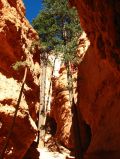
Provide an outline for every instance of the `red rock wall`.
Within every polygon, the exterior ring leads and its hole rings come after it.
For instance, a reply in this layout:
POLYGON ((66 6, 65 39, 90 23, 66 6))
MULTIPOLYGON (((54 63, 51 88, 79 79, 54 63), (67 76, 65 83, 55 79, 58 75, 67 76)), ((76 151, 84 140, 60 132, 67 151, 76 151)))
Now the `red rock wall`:
POLYGON ((79 66, 78 81, 78 106, 83 118, 87 124, 91 127, 91 131, 92 135, 91 142, 87 152, 90 153, 96 154, 92 159, 97 155, 96 159, 100 158, 111 159, 120 159, 120 114, 119 116, 120 108, 120 2, 116 0, 111 0, 107 1, 101 0, 102 1, 96 0, 75 0, 70 2, 77 7, 80 18, 81 24, 87 35, 89 39, 91 44, 82 62, 79 66))
POLYGON ((64 68, 61 68, 60 76, 54 79, 53 80, 53 86, 52 90, 53 90, 52 96, 51 111, 50 115, 54 118, 57 125, 56 134, 55 132, 55 137, 59 143, 67 147, 68 148, 73 148, 73 140, 71 127, 72 125, 72 115, 71 108, 69 100, 69 92, 67 86, 68 86, 67 81, 67 73, 64 66, 64 68))
POLYGON ((35 138, 37 130, 35 123, 36 117, 36 110, 38 106, 39 98, 39 83, 38 79, 39 73, 39 61, 38 54, 35 48, 32 49, 32 54, 30 53, 30 49, 33 42, 35 42, 38 38, 36 33, 25 18, 25 9, 22 1, 20 0, 12 1, 14 0, 0 0, 0 154, 2 151, 4 143, 5 144, 7 135, 11 126, 15 110, 15 107, 19 96, 21 85, 22 80, 24 72, 24 68, 16 70, 14 70, 12 66, 18 61, 24 61, 26 60, 28 64, 29 62, 27 77, 25 86, 20 105, 14 129, 10 138, 9 144, 4 158, 7 159, 22 159, 25 153, 35 138))
MULTIPOLYGON (((75 126, 77 121, 76 122, 76 118, 74 122, 74 116, 76 117, 77 114, 73 112, 69 100, 69 95, 67 77, 67 72, 65 66, 62 66, 59 72, 59 77, 58 77, 53 80, 53 86, 52 91, 53 89, 52 98, 51 111, 51 115, 55 120, 57 124, 57 128, 55 136, 60 143, 61 143, 68 148, 74 151, 75 145, 78 139, 76 141, 74 138, 75 135, 75 138, 78 132, 76 132, 73 130, 75 126)), ((83 59, 86 51, 90 44, 90 43, 86 36, 85 32, 84 31, 79 39, 79 47, 77 51, 81 61, 83 59)), ((72 75, 74 80, 73 84, 74 88, 74 94, 75 104, 77 101, 77 97, 76 84, 77 74, 77 70, 73 70, 73 75, 72 75)), ((83 137, 82 135, 83 139, 84 137, 83 142, 85 143, 87 142, 86 137, 85 131, 83 127, 82 130, 83 137)), ((82 126, 84 127, 84 121, 82 121, 83 125, 82 126)), ((77 130, 79 124, 77 122, 77 130)), ((85 144, 84 149, 86 146, 85 144)))

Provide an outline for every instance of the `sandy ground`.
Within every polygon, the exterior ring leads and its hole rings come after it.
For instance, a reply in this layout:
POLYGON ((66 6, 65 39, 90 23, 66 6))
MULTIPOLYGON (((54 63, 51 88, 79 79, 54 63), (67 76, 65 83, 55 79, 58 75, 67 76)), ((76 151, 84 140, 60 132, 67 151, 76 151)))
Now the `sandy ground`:
POLYGON ((40 151, 40 155, 39 159, 66 159, 66 155, 64 154, 62 154, 58 152, 48 152, 50 151, 46 148, 42 148, 44 149, 38 149, 39 153, 40 151))
POLYGON ((70 156, 70 150, 67 149, 61 145, 57 143, 54 139, 53 137, 52 139, 50 133, 49 135, 47 134, 45 138, 46 144, 45 142, 45 147, 39 148, 37 142, 37 137, 36 139, 32 144, 30 148, 28 150, 24 158, 22 159, 75 159, 75 158, 70 156))

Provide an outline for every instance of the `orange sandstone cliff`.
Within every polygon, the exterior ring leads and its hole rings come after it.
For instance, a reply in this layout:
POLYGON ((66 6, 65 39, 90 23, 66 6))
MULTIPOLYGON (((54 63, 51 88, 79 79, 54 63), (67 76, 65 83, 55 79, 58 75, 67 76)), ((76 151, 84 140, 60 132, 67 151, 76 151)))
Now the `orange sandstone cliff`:
POLYGON ((39 98, 39 80, 38 82, 39 74, 39 58, 35 45, 33 48, 33 42, 35 42, 38 38, 36 33, 25 18, 25 9, 22 0, 0 0, 0 153, 1 153, 6 142, 6 139, 13 121, 13 117, 14 115, 15 109, 19 95, 22 81, 24 73, 24 68, 19 69, 15 71, 12 66, 18 61, 25 61, 29 64, 28 67, 27 80, 26 78, 25 86, 20 104, 19 109, 14 128, 12 132, 6 152, 4 158, 7 159, 22 159, 24 155, 36 136, 37 128, 35 124, 36 116, 36 110, 38 106, 39 98))
MULTIPOLYGON (((50 114, 55 121, 56 122, 55 137, 58 141, 58 142, 66 147, 72 151, 74 151, 75 145, 75 139, 73 138, 77 137, 73 132, 74 127, 73 125, 77 122, 76 120, 74 124, 73 117, 73 115, 77 116, 75 115, 77 114, 73 114, 72 107, 70 103, 69 97, 69 93, 67 77, 67 71, 64 65, 60 68, 59 75, 59 76, 55 78, 53 78, 53 85, 52 92, 53 90, 52 97, 51 110, 51 114, 50 114)), ((88 48, 90 44, 90 43, 87 37, 86 36, 85 32, 83 32, 79 39, 79 47, 77 51, 78 55, 79 55, 80 61, 82 61, 85 55, 85 53, 88 48)), ((75 68, 72 72, 73 84, 73 90, 75 103, 76 105, 77 99, 77 91, 76 89, 77 85, 76 80, 77 82, 77 68, 75 71, 75 68)), ((80 124, 78 123, 76 124, 78 125, 80 124)))
POLYGON ((63 145, 68 148, 73 148, 73 143, 74 145, 72 138, 72 132, 71 128, 72 124, 72 115, 70 103, 69 98, 69 93, 67 81, 67 75, 66 68, 64 67, 60 69, 60 73, 59 77, 53 78, 53 91, 52 96, 51 111, 51 115, 53 119, 54 117, 56 124, 56 128, 54 134, 55 132, 55 137, 59 143, 63 145))
POLYGON ((77 7, 81 23, 81 25, 87 34, 91 44, 82 62, 79 66, 78 79, 78 106, 82 116, 83 120, 90 126, 92 135, 90 144, 86 153, 89 154, 89 159, 120 159, 120 114, 119 116, 120 109, 120 2, 115 0, 106 1, 102 0, 70 0, 71 4, 77 7))

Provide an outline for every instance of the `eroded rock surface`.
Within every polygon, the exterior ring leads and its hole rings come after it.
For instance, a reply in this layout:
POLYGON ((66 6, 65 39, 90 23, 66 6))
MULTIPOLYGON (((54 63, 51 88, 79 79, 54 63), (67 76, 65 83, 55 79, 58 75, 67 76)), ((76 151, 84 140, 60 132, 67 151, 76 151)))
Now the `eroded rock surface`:
POLYGON ((53 92, 51 116, 54 118, 57 124, 57 128, 55 134, 56 137, 59 142, 65 146, 70 148, 74 147, 73 146, 72 138, 70 142, 71 129, 72 121, 72 116, 70 103, 69 98, 69 92, 67 88, 68 84, 67 83, 67 74, 65 68, 61 68, 61 73, 59 77, 55 79, 53 79, 53 92))
MULTIPOLYGON (((77 138, 76 134, 78 133, 73 131, 74 127, 75 126, 77 121, 76 122, 76 118, 74 122, 73 116, 74 116, 78 115, 74 113, 71 106, 69 99, 69 94, 67 76, 67 72, 65 66, 62 66, 59 72, 59 76, 55 78, 53 78, 53 89, 52 99, 51 116, 55 119, 56 123, 56 129, 55 136, 59 142, 65 146, 73 151, 74 151, 75 146, 75 142, 79 139, 75 140, 74 138, 77 138)), ((90 43, 84 31, 79 39, 79 47, 77 51, 78 54, 81 62, 84 57, 85 53, 90 44, 90 43)), ((77 76, 77 69, 73 68, 72 72, 73 84, 73 89, 75 104, 77 101, 77 93, 76 89, 77 85, 76 86, 77 76)), ((82 133, 84 136, 83 138, 85 139, 83 139, 86 143, 85 135, 86 137, 86 134, 84 135, 84 130, 83 129, 82 133)), ((78 122, 77 124, 77 128, 79 126, 78 122)))
POLYGON ((78 83, 78 102, 79 108, 82 114, 83 118, 86 122, 91 128, 92 136, 90 145, 87 152, 95 154, 90 158, 95 159, 99 158, 111 159, 109 158, 119 159, 120 155, 120 135, 119 137, 120 131, 120 114, 119 116, 120 108, 120 30, 120 2, 115 0, 106 1, 102 0, 101 1, 97 0, 70 0, 72 5, 75 5, 77 8, 79 13, 81 24, 87 35, 90 40, 91 44, 87 52, 83 61, 79 66, 78 83))
POLYGON ((33 45, 38 38, 36 33, 25 18, 25 9, 22 1, 20 0, 12 1, 14 0, 0 0, 0 154, 6 141, 6 138, 10 129, 12 123, 15 110, 21 87, 21 85, 24 73, 24 68, 19 69, 15 71, 12 66, 18 61, 27 61, 28 65, 28 70, 26 82, 21 101, 18 113, 13 131, 5 155, 4 159, 17 159, 15 158, 21 159, 35 138, 37 130, 35 123, 36 117, 36 110, 38 105, 39 99, 39 83, 38 79, 39 75, 39 60, 37 50, 35 45, 33 45))

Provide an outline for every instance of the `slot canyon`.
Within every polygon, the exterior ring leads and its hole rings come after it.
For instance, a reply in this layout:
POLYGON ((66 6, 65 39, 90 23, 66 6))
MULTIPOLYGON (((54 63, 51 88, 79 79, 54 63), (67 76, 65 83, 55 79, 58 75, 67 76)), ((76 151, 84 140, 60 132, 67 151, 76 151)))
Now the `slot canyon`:
MULTIPOLYGON (((84 31, 79 39, 79 45, 77 52, 79 56, 82 60, 72 74, 74 79, 73 86, 74 103, 71 111, 69 99, 69 92, 67 88, 67 74, 65 66, 61 66, 57 76, 52 77, 52 85, 50 109, 48 115, 48 132, 52 135, 50 143, 48 141, 47 146, 50 146, 55 143, 69 150, 71 156, 77 154, 75 159, 120 159, 120 117, 119 113, 120 109, 120 1, 116 0, 69 0, 69 7, 76 7, 79 15, 81 27, 84 31)), ((37 42, 39 38, 38 34, 27 19, 25 13, 26 11, 25 6, 22 0, 0 0, 0 159, 35 159, 40 158, 38 152, 35 151, 31 152, 35 145, 34 144, 38 134, 38 127, 37 129, 40 98, 40 88, 41 64, 40 47, 37 42), (24 76, 25 68, 27 68, 27 72, 24 87, 22 94, 20 104, 19 99, 24 76), (17 106, 19 106, 13 129, 11 128, 17 106), (3 152, 7 144, 7 146, 3 157, 3 152), (9 143, 6 142, 9 137, 9 143)), ((48 67, 48 81, 49 83, 52 68, 48 67)), ((56 146, 53 150, 61 151, 56 146)), ((71 159, 71 158, 66 156, 66 159, 71 159)), ((64 159, 59 157, 58 159, 64 159)))

